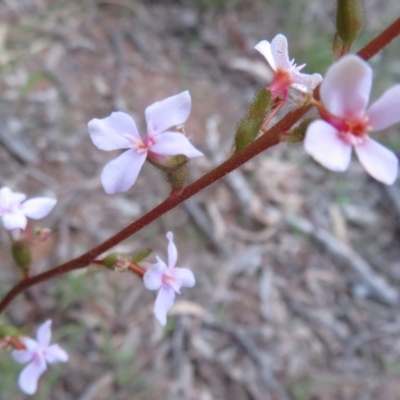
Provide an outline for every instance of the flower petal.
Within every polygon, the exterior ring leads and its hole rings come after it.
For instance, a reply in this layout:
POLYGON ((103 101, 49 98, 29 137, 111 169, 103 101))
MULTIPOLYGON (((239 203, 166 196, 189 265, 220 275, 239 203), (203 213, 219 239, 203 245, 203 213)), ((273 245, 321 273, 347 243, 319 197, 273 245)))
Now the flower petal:
POLYGON ((26 366, 22 371, 19 376, 19 381, 18 381, 20 389, 26 394, 31 395, 35 393, 37 389, 38 380, 47 367, 44 358, 38 357, 33 361, 26 366))
POLYGON ((177 257, 178 255, 176 246, 173 241, 173 234, 172 232, 168 232, 166 235, 167 238, 169 242, 168 247, 168 267, 171 268, 175 267, 177 261, 177 257))
POLYGON ((292 65, 289 58, 288 49, 288 42, 286 37, 282 34, 277 34, 271 42, 271 48, 272 54, 275 64, 277 70, 279 69, 287 71, 291 69, 292 65))
POLYGON ((271 45, 267 40, 263 40, 258 43, 255 47, 255 49, 261 53, 266 59, 270 66, 274 71, 276 71, 276 67, 273 55, 272 54, 271 45))
POLYGON ((371 138, 368 138, 363 144, 355 146, 355 150, 360 162, 366 170, 373 178, 385 184, 390 185, 394 183, 397 177, 398 171, 398 159, 394 153, 371 138))
POLYGON ((173 288, 168 286, 162 286, 157 296, 154 307, 154 312, 156 317, 161 325, 165 326, 167 318, 167 313, 172 306, 175 298, 175 293, 173 288))
POLYGON ((18 363, 24 364, 32 360, 34 354, 32 351, 26 350, 13 350, 11 353, 12 358, 18 363))
POLYGON ((36 352, 39 346, 39 343, 35 340, 28 337, 22 337, 20 338, 21 342, 25 345, 27 351, 36 352))
POLYGON ((92 119, 88 124, 88 129, 92 140, 95 146, 102 150, 113 150, 130 148, 132 144, 132 139, 142 140, 132 117, 125 113, 121 112, 113 112, 110 116, 102 119, 92 119))
POLYGON ((161 101, 156 102, 146 108, 145 113, 148 131, 152 134, 158 134, 172 127, 183 124, 189 116, 191 108, 191 97, 189 91, 185 91, 177 95, 169 97, 161 101))
POLYGON ((340 138, 336 129, 325 121, 317 120, 310 124, 307 130, 304 142, 305 151, 316 161, 323 165, 324 167, 333 171, 344 171, 348 168, 351 158, 351 145, 341 139, 340 138))
POLYGON ((59 362, 67 362, 69 358, 68 355, 65 350, 61 348, 58 344, 54 344, 50 346, 49 346, 46 353, 45 357, 47 362, 51 364, 59 362))
POLYGON ((180 282, 180 287, 192 287, 196 284, 194 275, 192 271, 186 268, 175 268, 174 272, 176 279, 176 280, 180 282))
MULTIPOLYGON (((12 192, 12 190, 7 187, 4 187, 0 189, 0 209, 3 207, 6 208, 12 207, 19 204, 26 199, 26 195, 22 193, 16 192, 12 192)), ((1 211, 0 211, 0 215, 2 215, 1 211)))
POLYGON ((19 228, 21 229, 25 229, 27 224, 27 219, 24 214, 20 211, 15 212, 3 214, 2 218, 3 224, 6 229, 11 230, 19 228))
POLYGON ((167 269, 167 267, 163 261, 157 257, 158 262, 146 270, 143 277, 143 282, 146 288, 150 290, 157 290, 162 286, 163 276, 165 272, 167 269))
POLYGON ((114 193, 127 191, 136 181, 138 175, 146 159, 147 152, 138 153, 134 150, 129 149, 113 160, 106 164, 102 172, 101 180, 105 191, 109 194, 114 194, 114 193))
POLYGON ((57 201, 54 199, 42 197, 36 197, 38 198, 33 198, 26 201, 22 204, 20 208, 23 213, 29 218, 36 219, 40 219, 48 215, 54 207, 57 201))
POLYGON ((371 105, 367 112, 367 116, 369 117, 369 121, 374 130, 382 130, 399 122, 400 122, 400 85, 395 85, 389 89, 384 92, 380 98, 371 105))
POLYGON ((165 132, 157 136, 156 137, 157 141, 151 148, 151 152, 155 153, 159 155, 167 156, 171 156, 175 155, 182 154, 189 158, 193 158, 203 156, 203 153, 198 150, 193 146, 189 140, 184 134, 175 132, 165 132))
POLYGON ((303 92, 307 92, 311 90, 314 90, 323 80, 322 76, 320 74, 316 73, 311 75, 298 73, 293 73, 292 76, 293 82, 291 86, 294 88, 303 92))
POLYGON ((52 322, 50 319, 45 322, 38 328, 36 336, 37 338, 38 343, 43 347, 48 347, 50 343, 51 339, 51 326, 52 322))
POLYGON ((368 103, 371 89, 373 72, 371 68, 367 63, 357 56, 348 54, 335 63, 329 68, 321 85, 320 95, 323 103, 327 110, 332 114, 338 117, 354 118, 363 117, 368 103))

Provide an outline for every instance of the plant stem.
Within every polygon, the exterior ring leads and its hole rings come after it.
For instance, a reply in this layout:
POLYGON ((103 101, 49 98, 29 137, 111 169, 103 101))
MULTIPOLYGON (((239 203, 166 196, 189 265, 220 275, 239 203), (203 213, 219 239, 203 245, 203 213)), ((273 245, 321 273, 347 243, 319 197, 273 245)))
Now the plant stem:
MULTIPOLYGON (((0 303, 0 314, 15 297, 30 287, 73 270, 84 268, 103 253, 148 225, 172 209, 244 164, 251 159, 267 149, 279 143, 280 133, 289 130, 296 122, 300 120, 312 106, 307 106, 295 110, 289 113, 269 130, 241 151, 235 154, 217 167, 186 187, 182 191, 171 196, 137 220, 107 240, 79 257, 51 269, 35 276, 29 277, 17 283, 6 295, 0 303)), ((392 40, 400 34, 400 17, 374 39, 358 52, 359 56, 367 60, 376 54, 392 40)))

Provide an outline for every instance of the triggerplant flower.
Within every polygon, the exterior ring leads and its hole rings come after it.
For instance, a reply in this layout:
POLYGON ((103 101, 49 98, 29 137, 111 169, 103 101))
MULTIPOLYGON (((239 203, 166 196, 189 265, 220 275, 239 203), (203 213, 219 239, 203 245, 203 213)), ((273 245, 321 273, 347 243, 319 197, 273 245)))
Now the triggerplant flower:
POLYGON ((294 58, 290 62, 288 51, 288 42, 286 37, 282 34, 277 34, 271 42, 264 40, 258 43, 255 47, 266 59, 275 73, 274 77, 269 87, 273 97, 277 97, 281 95, 286 98, 288 94, 288 88, 291 87, 303 92, 307 92, 316 88, 322 82, 322 76, 316 73, 311 75, 299 73, 306 64, 298 66, 294 63, 294 58))
POLYGON ((25 229, 27 225, 27 218, 40 219, 48 215, 55 205, 57 200, 51 198, 39 197, 24 201, 26 198, 26 194, 11 191, 7 186, 0 189, 0 214, 4 227, 9 230, 20 229, 25 229))
POLYGON ((175 297, 175 293, 180 294, 180 287, 193 287, 195 284, 195 278, 192 272, 188 269, 175 267, 177 260, 177 249, 173 241, 173 236, 172 232, 168 232, 166 236, 169 241, 168 248, 168 266, 157 256, 157 263, 148 268, 143 277, 145 287, 150 290, 159 290, 154 307, 154 313, 160 324, 164 326, 166 323, 168 310, 172 307, 175 297))
POLYGON ((51 337, 51 320, 48 320, 40 326, 37 331, 37 341, 28 337, 21 337, 20 340, 25 346, 25 350, 12 350, 12 356, 15 361, 19 363, 29 363, 22 371, 19 376, 19 388, 25 393, 31 395, 35 393, 37 389, 37 384, 40 377, 47 368, 47 364, 51 364, 59 362, 64 362, 68 361, 68 354, 57 344, 50 345, 51 337))
POLYGON ((400 121, 400 85, 396 85, 387 90, 378 100, 368 107, 369 96, 371 89, 373 72, 369 65, 356 55, 347 55, 331 66, 328 70, 320 89, 321 100, 324 107, 321 114, 324 120, 317 120, 309 125, 304 142, 306 152, 325 167, 333 171, 345 171, 350 163, 353 146, 359 160, 368 173, 377 180, 388 185, 393 184, 398 174, 398 160, 394 153, 367 136, 370 131, 380 131, 400 121))
POLYGON ((189 92, 187 91, 155 103, 147 107, 145 111, 147 126, 147 137, 142 140, 134 121, 128 114, 121 112, 114 112, 108 117, 101 119, 93 119, 88 123, 88 127, 92 141, 101 150, 129 149, 104 166, 101 179, 105 191, 110 194, 127 191, 135 182, 147 156, 157 162, 169 156, 184 155, 189 158, 198 157, 204 155, 193 146, 183 133, 171 131, 171 128, 183 124, 188 118, 191 107, 191 98, 189 92))

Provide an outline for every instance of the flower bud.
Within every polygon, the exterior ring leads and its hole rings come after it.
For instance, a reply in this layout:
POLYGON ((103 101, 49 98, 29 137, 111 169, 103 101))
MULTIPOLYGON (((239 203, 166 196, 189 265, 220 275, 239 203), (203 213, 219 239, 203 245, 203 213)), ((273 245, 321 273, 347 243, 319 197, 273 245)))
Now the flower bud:
POLYGON ((142 261, 146 258, 151 254, 153 250, 153 249, 149 247, 137 253, 132 256, 130 261, 133 263, 138 263, 142 261))
MULTIPOLYGON (((342 55, 349 50, 352 44, 357 37, 362 28, 364 16, 364 12, 362 4, 362 0, 337 0, 336 28, 337 34, 342 43, 342 49, 341 53, 342 55)), ((337 45, 333 46, 337 48, 337 45)))
POLYGON ((25 276, 29 274, 30 267, 32 258, 31 257, 31 253, 29 245, 26 240, 22 239, 23 240, 13 241, 12 244, 12 255, 14 260, 25 276))
POLYGON ((111 253, 107 255, 101 260, 101 261, 104 266, 109 269, 114 269, 114 267, 116 263, 119 259, 119 254, 117 253, 111 253))
POLYGON ((245 148, 257 138, 264 121, 265 116, 270 107, 271 101, 271 93, 269 89, 264 87, 256 94, 251 105, 241 120, 236 131, 234 147, 234 153, 235 153, 245 148))

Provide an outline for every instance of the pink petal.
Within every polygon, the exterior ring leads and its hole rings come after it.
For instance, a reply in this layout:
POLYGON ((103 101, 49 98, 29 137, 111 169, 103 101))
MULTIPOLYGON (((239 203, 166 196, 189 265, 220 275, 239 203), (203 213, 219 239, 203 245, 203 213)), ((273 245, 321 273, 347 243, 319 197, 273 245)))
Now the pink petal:
POLYGON ((279 34, 274 37, 271 43, 271 49, 276 68, 279 69, 288 71, 292 68, 292 64, 289 59, 287 38, 283 34, 279 34))
POLYGON ((159 134, 172 127, 183 124, 189 116, 191 108, 191 97, 188 91, 185 91, 177 95, 169 97, 161 101, 156 102, 146 108, 145 113, 148 131, 152 134, 159 134))
POLYGON ((382 130, 399 122, 400 122, 400 85, 396 85, 385 91, 381 97, 375 102, 371 105, 367 112, 367 116, 369 117, 370 121, 369 121, 372 126, 374 131, 377 130, 382 130))
POLYGON ((171 268, 175 267, 177 261, 177 257, 178 255, 176 246, 173 241, 173 234, 172 232, 168 232, 166 236, 169 241, 168 248, 168 267, 171 268))
POLYGON ((12 358, 18 363, 24 364, 32 360, 34 354, 32 351, 26 350, 13 350, 11 353, 12 358))
POLYGON ((40 347, 38 342, 35 340, 28 337, 22 337, 20 338, 21 342, 25 345, 27 351, 34 352, 36 352, 39 347, 40 347))
POLYGON ((396 180, 398 172, 398 159, 394 153, 371 138, 368 138, 363 144, 355 146, 355 150, 359 160, 368 173, 377 180, 388 185, 392 185, 396 180))
POLYGON ((95 146, 102 150, 113 150, 130 148, 132 144, 132 140, 142 140, 140 136, 133 118, 127 114, 122 112, 113 112, 110 116, 102 119, 92 119, 88 124, 88 129, 92 140, 95 146))
POLYGON ((328 70, 322 83, 320 93, 323 104, 330 113, 338 117, 342 117, 355 118, 364 116, 366 108, 368 104, 371 88, 373 71, 367 63, 357 56, 353 55, 347 55, 342 58, 331 66, 328 70))
POLYGON ((48 347, 50 343, 51 339, 51 327, 52 321, 48 320, 42 324, 38 329, 36 335, 38 343, 43 347, 48 347))
POLYGON ((311 75, 298 73, 293 73, 292 76, 293 82, 291 86, 298 90, 305 92, 312 90, 313 90, 321 83, 323 79, 321 75, 317 73, 311 75))
POLYGON ((26 394, 31 395, 35 393, 37 389, 38 380, 42 374, 46 369, 46 364, 43 358, 37 357, 23 369, 19 376, 19 381, 18 381, 20 389, 26 394))
POLYGON ((25 229, 27 224, 27 219, 23 213, 19 211, 15 211, 17 212, 3 214, 2 218, 3 224, 6 229, 11 230, 19 228, 21 229, 25 229))
POLYGON ((157 264, 152 265, 151 267, 147 269, 143 277, 143 282, 146 288, 150 290, 157 290, 162 286, 163 276, 166 270, 167 270, 167 266, 165 264, 161 259, 157 257, 157 264))
MULTIPOLYGON (((12 192, 8 187, 4 187, 0 189, 0 207, 8 207, 20 204, 20 203, 26 199, 26 195, 22 193, 16 192, 12 192)), ((0 214, 1 216, 1 211, 0 214)))
POLYGON ((195 279, 194 275, 192 271, 186 268, 175 268, 174 272, 176 279, 176 280, 180 282, 180 287, 193 287, 195 284, 195 279))
POLYGON ((147 152, 140 153, 130 149, 123 153, 115 159, 106 164, 102 172, 101 180, 106 193, 111 194, 127 191, 136 181, 138 175, 146 159, 147 152))
POLYGON ((203 154, 193 146, 184 134, 175 132, 163 132, 165 133, 156 136, 157 142, 151 147, 151 151, 159 155, 167 156, 171 156, 175 155, 182 154, 189 158, 193 158, 203 156, 203 154))
POLYGON ((316 161, 323 165, 324 167, 333 171, 344 171, 348 168, 351 158, 351 145, 341 139, 340 138, 336 129, 325 121, 317 120, 309 125, 304 142, 305 151, 316 161))
POLYGON ((276 71, 276 67, 273 55, 272 54, 271 45, 268 41, 264 40, 258 43, 255 47, 255 49, 261 53, 266 59, 270 66, 274 71, 276 71))
POLYGON ((156 317, 161 325, 165 326, 167 319, 167 313, 172 306, 175 298, 175 293, 172 287, 166 286, 162 286, 157 296, 154 307, 154 312, 156 317))
POLYGON ((69 358, 67 353, 57 344, 52 344, 54 345, 49 346, 46 352, 45 358, 48 363, 51 364, 59 362, 67 362, 69 358))
POLYGON ((33 198, 24 202, 21 206, 21 211, 29 218, 36 219, 40 219, 48 215, 54 207, 57 201, 54 199, 42 197, 33 198))

